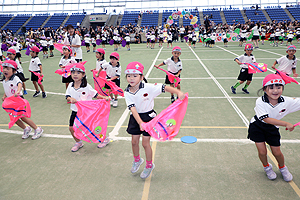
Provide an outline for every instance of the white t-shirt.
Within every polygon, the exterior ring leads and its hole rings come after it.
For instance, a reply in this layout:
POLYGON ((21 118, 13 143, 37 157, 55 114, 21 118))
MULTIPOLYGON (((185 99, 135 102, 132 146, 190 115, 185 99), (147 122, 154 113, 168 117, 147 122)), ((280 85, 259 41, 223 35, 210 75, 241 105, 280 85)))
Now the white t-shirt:
POLYGON ((166 64, 168 66, 167 70, 172 73, 176 73, 180 70, 182 70, 182 63, 180 59, 179 58, 177 63, 174 62, 173 56, 170 58, 169 58, 162 63, 166 64))
POLYGON ((47 47, 48 43, 46 40, 40 40, 40 42, 41 46, 46 47, 47 47))
POLYGON ((118 61, 117 65, 115 66, 116 67, 112 66, 110 62, 105 62, 107 63, 102 64, 102 68, 105 72, 106 70, 107 78, 111 78, 115 76, 118 76, 119 78, 116 79, 119 79, 120 77, 121 75, 121 67, 118 61))
POLYGON ((22 73, 23 73, 23 69, 18 59, 15 59, 16 64, 17 62, 17 68, 18 66, 17 72, 22 73))
POLYGON ((68 36, 70 35, 67 33, 65 35, 64 44, 69 45, 80 45, 80 47, 76 48, 75 47, 71 47, 72 51, 75 56, 75 59, 82 59, 82 55, 81 42, 79 35, 76 34, 72 36, 68 36))
POLYGON ((85 43, 90 43, 91 38, 87 37, 84 38, 85 43))
POLYGON ((131 87, 129 86, 125 89, 125 93, 124 95, 126 103, 129 109, 132 107, 135 107, 138 113, 145 113, 150 111, 153 110, 154 104, 154 98, 163 92, 165 92, 165 85, 158 83, 153 84, 147 83, 140 83, 139 89, 134 93, 131 93, 129 89, 131 87))
POLYGON ((67 59, 66 60, 65 56, 63 56, 60 61, 59 63, 59 67, 61 65, 65 67, 67 65, 68 65, 72 64, 77 63, 74 57, 70 57, 67 59))
POLYGON ((104 59, 102 60, 97 60, 96 63, 96 69, 97 71, 101 69, 99 68, 102 68, 102 65, 108 62, 104 59))
MULTIPOLYGON (((255 63, 256 61, 255 56, 254 58, 254 54, 253 56, 251 53, 249 57, 246 53, 242 55, 234 59, 234 60, 238 59, 241 63, 255 63)), ((248 65, 244 64, 241 64, 240 67, 243 68, 248 69, 248 65)))
POLYGON ((290 60, 289 58, 288 60, 288 55, 286 56, 284 56, 276 60, 276 62, 280 65, 276 68, 279 70, 289 75, 293 74, 292 73, 292 69, 295 69, 297 64, 297 60, 295 56, 294 57, 294 58, 290 60))
POLYGON ((32 71, 37 72, 35 71, 40 71, 40 65, 42 65, 41 61, 40 61, 39 57, 34 57, 36 58, 31 58, 31 60, 29 66, 29 70, 32 71))
MULTIPOLYGON (((5 94, 8 97, 12 96, 17 92, 18 88, 18 83, 21 83, 22 85, 22 81, 19 78, 19 77, 14 74, 15 75, 12 75, 8 81, 4 80, 3 81, 2 83, 4 88, 5 94)), ((20 95, 23 95, 22 90, 20 91, 20 95)))
MULTIPOLYGON (((66 98, 70 97, 74 98, 78 101, 93 100, 91 99, 97 97, 98 94, 96 90, 91 87, 91 85, 87 83, 87 86, 85 87, 81 87, 77 89, 74 88, 74 84, 73 82, 69 84, 67 89, 66 92, 66 98)), ((71 104, 70 109, 73 111, 77 112, 78 110, 75 104, 71 104)))

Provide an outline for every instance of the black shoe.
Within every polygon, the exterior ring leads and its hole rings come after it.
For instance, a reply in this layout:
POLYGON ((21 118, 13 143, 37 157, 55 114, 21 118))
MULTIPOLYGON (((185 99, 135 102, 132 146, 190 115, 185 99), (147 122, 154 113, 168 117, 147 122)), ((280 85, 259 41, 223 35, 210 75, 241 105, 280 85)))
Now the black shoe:
POLYGON ((45 92, 42 92, 42 98, 46 98, 47 96, 45 92))
POLYGON ((233 94, 236 94, 236 89, 232 86, 231 85, 231 90, 233 94))
POLYGON ((247 89, 242 88, 242 90, 245 94, 249 94, 249 91, 248 93, 247 89))
POLYGON ((175 100, 174 96, 172 96, 171 98, 171 102, 172 104, 175 100))
POLYGON ((41 92, 40 91, 36 91, 33 96, 34 97, 38 97, 36 96, 40 95, 41 92))

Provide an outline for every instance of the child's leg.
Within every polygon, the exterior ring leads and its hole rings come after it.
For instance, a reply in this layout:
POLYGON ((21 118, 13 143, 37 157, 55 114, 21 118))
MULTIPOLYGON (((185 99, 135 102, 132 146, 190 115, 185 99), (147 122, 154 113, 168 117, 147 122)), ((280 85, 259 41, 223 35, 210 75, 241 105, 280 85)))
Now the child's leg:
POLYGON ((79 142, 82 141, 74 136, 74 131, 73 126, 69 126, 69 130, 72 136, 76 142, 79 142))
POLYGON ((65 83, 66 87, 67 90, 69 83, 65 83))
MULTIPOLYGON (((21 120, 27 124, 35 130, 37 129, 37 127, 35 123, 29 118, 25 117, 22 117, 21 120)), ((26 127, 25 128, 27 127, 23 124, 25 123, 20 122, 26 127)), ((20 127, 22 128, 21 125, 20 127)))
MULTIPOLYGON (((175 87, 174 84, 169 84, 171 85, 169 86, 174 88, 175 87)), ((174 97, 174 93, 171 93, 171 97, 174 97)))
POLYGON ((19 118, 16 122, 16 123, 20 128, 25 129, 26 127, 26 126, 19 118))
POLYGON ((26 90, 25 82, 22 82, 24 91, 26 90))
POLYGON ((142 136, 142 144, 144 148, 146 157, 146 161, 148 161, 152 162, 152 149, 150 143, 150 138, 152 137, 148 136, 142 136))
POLYGON ((276 159, 278 163, 279 167, 284 167, 284 157, 280 149, 280 146, 270 146, 270 147, 272 151, 272 153, 276 159))
POLYGON ((115 96, 115 100, 117 100, 118 96, 118 94, 113 95, 115 96))
POLYGON ((265 142, 256 142, 255 144, 257 148, 258 152, 258 154, 259 158, 263 165, 263 166, 267 166, 268 164, 267 154, 267 150, 265 142))
POLYGON ((235 89, 239 86, 245 82, 243 81, 239 81, 232 87, 235 89))
POLYGON ((132 150, 134 157, 140 156, 139 155, 139 143, 140 135, 132 135, 132 142, 131 140, 132 146, 132 150))
POLYGON ((251 81, 247 80, 246 85, 245 83, 244 89, 248 89, 246 88, 250 85, 251 81))
POLYGON ((38 85, 36 81, 32 81, 32 82, 34 86, 36 91, 39 92, 39 90, 38 85))
POLYGON ((38 84, 40 88, 42 91, 43 92, 45 92, 44 88, 42 84, 38 84))

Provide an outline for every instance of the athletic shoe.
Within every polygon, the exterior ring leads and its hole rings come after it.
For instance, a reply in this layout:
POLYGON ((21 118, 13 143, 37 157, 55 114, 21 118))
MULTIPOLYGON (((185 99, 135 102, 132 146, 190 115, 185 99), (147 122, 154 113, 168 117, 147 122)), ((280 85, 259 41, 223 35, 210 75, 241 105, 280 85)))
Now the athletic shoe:
POLYGON ((41 92, 39 90, 38 92, 36 91, 33 96, 34 97, 38 97, 36 96, 40 95, 41 92))
POLYGON ((24 90, 23 93, 23 95, 27 95, 28 94, 26 90, 24 90))
POLYGON ((42 98, 46 98, 47 96, 48 95, 44 92, 42 92, 42 98))
POLYGON ((289 171, 287 167, 286 166, 282 168, 281 167, 280 171, 282 175, 284 180, 287 182, 292 181, 293 177, 291 173, 289 171))
POLYGON ((113 106, 115 109, 118 105, 118 100, 116 99, 114 99, 112 107, 113 106))
POLYGON ((143 158, 139 158, 141 159, 137 162, 133 161, 131 171, 131 173, 136 173, 139 169, 141 165, 144 161, 144 159, 143 158))
POLYGON ((109 144, 110 140, 111 139, 107 137, 105 140, 98 145, 96 146, 99 148, 103 148, 109 144))
POLYGON ((140 175, 140 176, 142 179, 146 179, 148 176, 149 178, 149 176, 154 168, 155 168, 155 165, 156 164, 152 163, 152 167, 151 168, 147 168, 145 167, 143 171, 140 175))
POLYGON ((242 88, 242 90, 245 94, 249 94, 249 91, 248 93, 247 89, 242 88))
POLYGON ((171 102, 172 104, 175 100, 174 96, 171 96, 171 102))
POLYGON ((74 146, 73 146, 71 150, 72 152, 76 152, 81 148, 84 146, 82 142, 76 142, 74 146))
POLYGON ((232 86, 231 85, 231 90, 233 94, 236 94, 236 89, 232 86))
POLYGON ((22 139, 27 139, 28 138, 31 131, 32 131, 31 127, 27 126, 24 130, 24 132, 22 136, 22 139))
POLYGON ((43 132, 43 129, 40 127, 38 127, 35 131, 34 135, 32 136, 32 140, 34 140, 40 138, 43 132))
POLYGON ((267 177, 271 180, 272 180, 276 179, 277 175, 276 174, 272 169, 272 164, 271 166, 270 162, 268 167, 264 167, 264 171, 266 172, 267 177))
POLYGON ((111 107, 112 106, 114 101, 114 99, 111 99, 110 102, 111 107))

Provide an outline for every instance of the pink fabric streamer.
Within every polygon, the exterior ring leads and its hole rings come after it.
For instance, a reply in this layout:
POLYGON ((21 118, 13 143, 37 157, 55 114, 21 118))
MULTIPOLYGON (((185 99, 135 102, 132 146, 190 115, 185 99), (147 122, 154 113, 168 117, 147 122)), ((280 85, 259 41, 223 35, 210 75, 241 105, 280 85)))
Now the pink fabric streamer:
POLYGON ((185 96, 184 100, 180 100, 180 99, 177 100, 165 109, 158 115, 150 121, 145 123, 142 123, 142 126, 146 132, 147 132, 154 138, 160 141, 172 140, 178 133, 183 119, 185 115, 188 103, 188 93, 186 93, 185 96))
POLYGON ((276 70, 277 72, 282 78, 285 82, 285 84, 287 84, 293 82, 297 84, 299 84, 299 82, 298 82, 293 78, 287 75, 283 72, 277 69, 276 70))
POLYGON ((27 100, 20 97, 16 97, 12 96, 5 98, 5 99, 2 104, 3 109, 9 114, 10 120, 9 124, 8 124, 10 129, 11 128, 17 120, 23 117, 27 117, 30 118, 31 116, 31 110, 29 102, 27 100))
POLYGON ((266 72, 267 70, 267 64, 263 63, 242 63, 248 65, 248 72, 249 74, 258 73, 266 72))
POLYGON ((62 53, 63 53, 62 47, 66 45, 58 43, 57 43, 54 43, 54 45, 55 49, 62 53))
POLYGON ((28 70, 38 77, 38 84, 43 84, 41 82, 44 76, 45 75, 41 75, 41 73, 28 70))
POLYGON ((65 68, 61 68, 63 69, 57 69, 55 72, 55 73, 60 75, 64 77, 65 78, 67 78, 71 75, 70 71, 65 70, 65 68))
POLYGON ((75 132, 74 133, 75 137, 79 139, 83 140, 87 142, 97 143, 105 141, 110 109, 110 102, 103 99, 98 100, 82 101, 77 101, 76 106, 78 110, 74 123, 73 127, 75 132))
POLYGON ((168 76, 169 81, 173 84, 176 86, 174 87, 177 87, 179 82, 182 80, 178 77, 174 77, 176 76, 166 70, 163 69, 159 67, 157 68, 165 72, 168 76))

